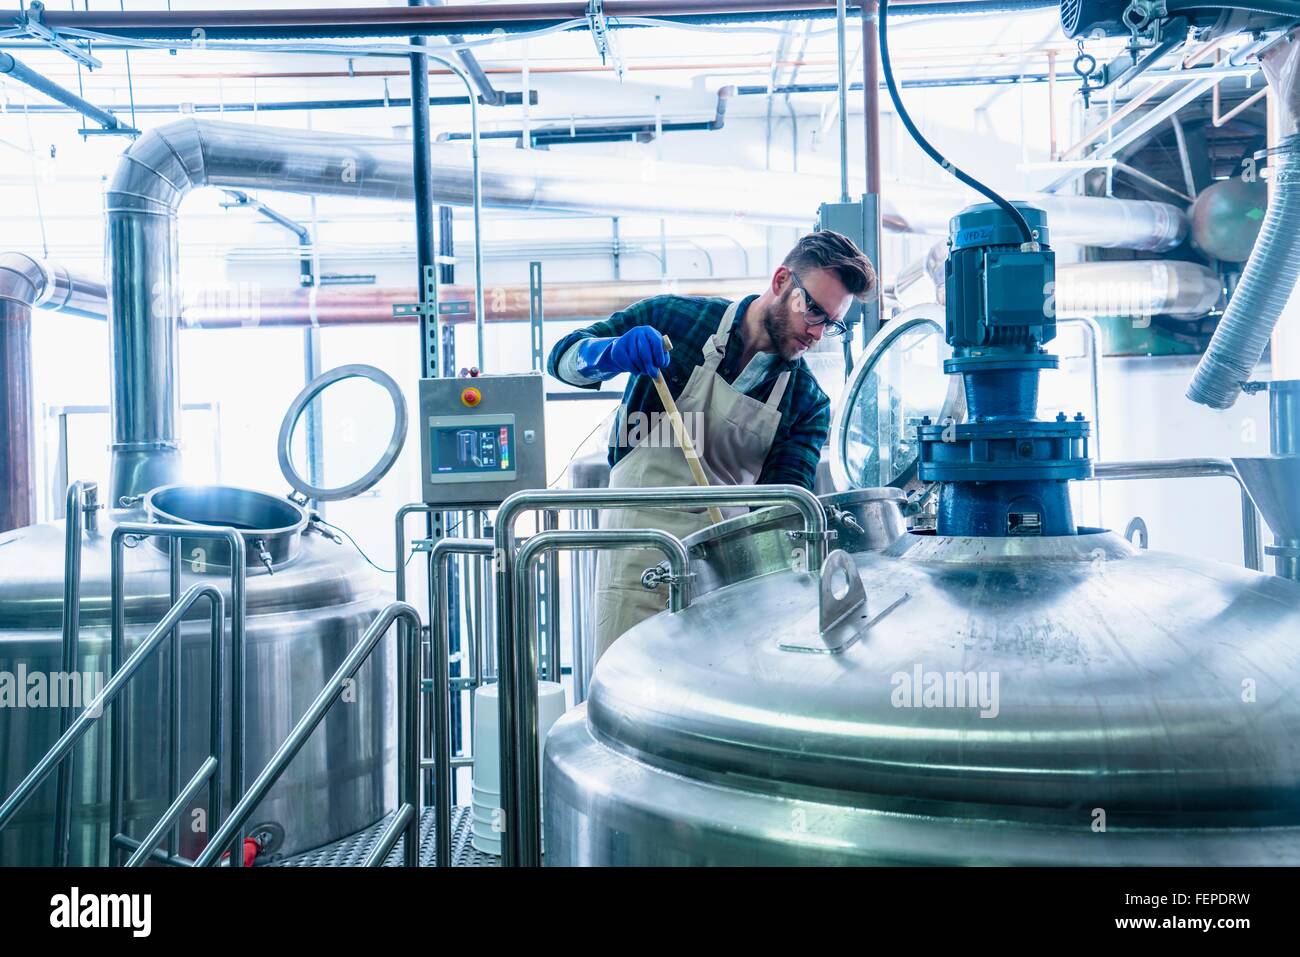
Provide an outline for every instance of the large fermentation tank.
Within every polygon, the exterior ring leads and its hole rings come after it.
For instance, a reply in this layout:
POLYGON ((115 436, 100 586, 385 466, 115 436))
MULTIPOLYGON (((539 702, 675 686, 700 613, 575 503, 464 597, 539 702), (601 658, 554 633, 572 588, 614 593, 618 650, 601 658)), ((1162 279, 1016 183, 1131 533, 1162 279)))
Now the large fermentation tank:
MULTIPOLYGON (((1300 864, 1300 584, 1235 567, 1137 548, 1115 533, 1079 527, 1076 534, 973 537, 912 529, 881 551, 853 554, 866 594, 854 640, 833 654, 820 639, 818 582, 788 562, 698 596, 685 611, 651 617, 622 637, 596 668, 587 702, 557 723, 547 740, 543 776, 547 864, 1300 864)), ((950 355, 938 316, 921 311, 888 324, 860 362, 832 432, 835 470, 850 485, 883 485, 918 475, 916 426, 963 419, 939 374, 950 355)))
MULTIPOLYGON (((408 420, 400 390, 391 378, 371 366, 345 365, 324 373, 304 388, 284 416, 277 449, 282 472, 299 499, 218 485, 167 485, 150 490, 135 507, 105 513, 82 538, 79 671, 98 691, 110 674, 110 541, 116 524, 130 522, 234 526, 244 539, 247 576, 244 686, 246 783, 263 768, 391 595, 358 552, 329 532, 299 500, 336 501, 365 491, 387 474, 401 450, 408 420), (320 487, 315 467, 303 470, 314 416, 320 424, 323 392, 334 385, 368 380, 386 393, 393 403, 391 435, 372 469, 344 486, 320 487)), ((394 642, 383 642, 248 821, 248 833, 266 837, 263 858, 295 854, 350 835, 383 818, 396 804, 396 652, 394 642)), ((0 672, 51 673, 61 670, 66 525, 56 522, 0 533, 0 672)), ((167 783, 170 646, 165 644, 133 679, 127 693, 126 833, 139 840, 172 800, 167 783)), ((102 726, 82 739, 75 752, 69 863, 107 864, 109 804, 108 733, 102 726)), ((207 603, 199 602, 181 630, 181 781, 183 785, 209 753, 209 627, 207 603)), ((126 652, 130 654, 170 607, 168 541, 152 537, 124 550, 126 652)), ((58 707, 0 708, 0 796, 11 792, 60 736, 58 707)), ((0 834, 0 865, 49 865, 53 856, 55 788, 53 775, 0 834)), ((230 615, 228 547, 182 537, 180 591, 202 581, 222 589, 230 615)), ((193 860, 211 829, 196 826, 193 811, 207 806, 204 792, 182 816, 180 855, 193 860)), ((232 686, 226 681, 225 811, 233 806, 229 777, 232 686)))
POLYGON ((1300 585, 1246 570, 1134 548, 1113 533, 1089 532, 1075 536, 1032 539, 964 539, 909 533, 884 553, 854 555, 866 589, 871 626, 840 655, 783 650, 795 638, 817 643, 816 592, 806 573, 786 572, 752 579, 705 596, 677 615, 659 615, 639 625, 601 659, 586 705, 563 718, 548 738, 544 773, 545 837, 548 864, 1300 864, 1300 647, 1300 585))
MULTIPOLYGON (((249 780, 260 770, 390 596, 355 551, 309 531, 298 507, 273 496, 234 488, 184 489, 191 507, 206 499, 221 499, 230 521, 242 524, 250 544, 263 539, 283 557, 270 572, 259 562, 255 545, 248 559, 246 655, 246 764, 249 780)), ((352 833, 378 820, 395 802, 394 650, 390 642, 357 674, 354 701, 336 705, 250 821, 251 825, 271 824, 281 854, 309 849, 352 833)), ((56 672, 61 668, 64 526, 61 522, 25 527, 0 538, 0 671, 56 672)), ((169 648, 164 647, 133 681, 128 700, 127 833, 139 839, 167 807, 166 793, 169 648)), ((83 540, 80 673, 109 675, 109 542, 115 523, 148 521, 144 506, 102 516, 99 531, 83 540)), ((70 863, 107 864, 108 784, 108 734, 96 729, 76 749, 70 863)), ((182 780, 187 780, 208 752, 208 625, 206 604, 199 602, 182 631, 182 780)), ((9 794, 58 737, 58 708, 0 708, 0 793, 9 794)), ((169 604, 167 558, 159 548, 144 543, 126 551, 127 643, 128 654, 164 614, 169 604)), ((53 845, 54 789, 52 777, 0 835, 0 865, 48 865, 53 845)), ((218 585, 229 600, 227 556, 212 554, 196 573, 192 549, 182 548, 182 589, 201 581, 218 585)), ((202 836, 183 826, 180 853, 192 859, 203 846, 202 836)))

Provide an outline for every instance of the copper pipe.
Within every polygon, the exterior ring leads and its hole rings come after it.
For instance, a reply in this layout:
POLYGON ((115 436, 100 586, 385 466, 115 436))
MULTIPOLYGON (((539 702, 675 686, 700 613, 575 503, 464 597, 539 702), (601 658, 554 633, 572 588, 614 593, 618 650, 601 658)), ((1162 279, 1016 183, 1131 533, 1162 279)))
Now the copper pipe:
POLYGON ((1213 127, 1219 128, 1266 96, 1269 91, 1269 87, 1265 86, 1224 115, 1220 115, 1221 104, 1219 87, 1216 85, 1214 89, 1213 118, 1212 116, 1213 127))
MULTIPOLYGON (((413 287, 367 287, 363 289, 325 286, 314 289, 241 290, 238 303, 193 301, 183 307, 181 321, 184 328, 217 328, 278 326, 403 324, 414 321, 409 317, 393 318, 393 304, 416 302, 419 296, 413 287)), ((547 321, 604 318, 640 300, 665 293, 735 299, 761 290, 765 279, 705 279, 668 282, 658 280, 554 284, 543 286, 543 308, 547 321)), ((529 286, 514 284, 485 287, 484 308, 486 322, 529 321, 529 286)), ((460 323, 474 323, 473 288, 461 285, 439 286, 439 298, 441 302, 466 301, 468 311, 442 320, 460 323)))

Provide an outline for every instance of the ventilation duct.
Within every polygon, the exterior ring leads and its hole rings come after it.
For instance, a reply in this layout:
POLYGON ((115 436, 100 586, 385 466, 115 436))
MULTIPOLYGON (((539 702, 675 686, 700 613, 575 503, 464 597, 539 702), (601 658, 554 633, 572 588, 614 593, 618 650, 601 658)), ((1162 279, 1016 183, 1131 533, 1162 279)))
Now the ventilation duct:
POLYGON ((1264 352, 1272 331, 1300 280, 1300 130, 1297 126, 1300 108, 1300 30, 1260 57, 1269 84, 1280 106, 1280 127, 1285 135, 1272 157, 1269 204, 1261 231, 1238 284, 1207 349, 1197 367, 1187 393, 1188 399, 1218 410, 1231 408, 1264 352))

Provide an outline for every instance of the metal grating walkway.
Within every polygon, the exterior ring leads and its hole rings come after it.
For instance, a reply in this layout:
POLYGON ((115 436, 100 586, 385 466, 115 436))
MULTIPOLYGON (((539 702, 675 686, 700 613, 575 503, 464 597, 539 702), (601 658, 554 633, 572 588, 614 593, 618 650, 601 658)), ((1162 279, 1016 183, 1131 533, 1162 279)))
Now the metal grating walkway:
MULTIPOLYGON (((266 865, 288 867, 355 867, 361 865, 369 851, 379 839, 392 814, 372 826, 332 844, 266 865)), ((471 842, 471 808, 467 806, 452 807, 452 865, 460 867, 498 867, 501 858, 475 850, 471 842)), ((420 866, 434 866, 434 820, 432 808, 424 808, 420 823, 420 866)), ((396 844, 383 866, 390 867, 401 866, 404 841, 403 837, 396 844)))

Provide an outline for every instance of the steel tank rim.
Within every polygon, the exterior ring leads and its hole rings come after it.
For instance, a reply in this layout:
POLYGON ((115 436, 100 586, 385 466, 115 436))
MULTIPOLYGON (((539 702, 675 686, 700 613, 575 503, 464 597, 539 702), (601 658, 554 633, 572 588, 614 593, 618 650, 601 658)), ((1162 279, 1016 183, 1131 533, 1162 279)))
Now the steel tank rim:
POLYGON ((883 809, 744 789, 719 782, 703 781, 652 765, 612 747, 592 731, 584 704, 560 718, 547 738, 543 776, 547 854, 544 863, 550 866, 626 864, 797 865, 1235 866, 1300 864, 1300 827, 1240 828, 1139 828, 1111 826, 1098 833, 1090 809, 1081 809, 1077 822, 1038 823, 997 817, 958 817, 883 809))
MULTIPOLYGON (((815 584, 807 573, 785 572, 738 583, 708 594, 680 613, 654 616, 615 642, 593 675, 586 713, 596 736, 639 760, 701 779, 779 780, 786 790, 827 789, 1056 812, 1083 792, 1131 819, 1175 806, 1180 821, 1214 826, 1227 816, 1267 824, 1300 823, 1300 798, 1293 789, 1300 760, 1300 711, 1287 678, 1300 669, 1283 636, 1300 627, 1300 585, 1243 569, 1133 548, 1118 535, 1099 533, 1033 542, 1040 554, 962 561, 865 553, 854 556, 868 595, 869 631, 840 655, 793 653, 786 646, 790 633, 816 632, 815 584), (898 676, 909 679, 917 662, 929 673, 983 676, 1001 702, 980 714, 971 703, 931 708, 916 701, 899 705, 893 697, 898 676), (1241 674, 1256 675, 1262 707, 1253 712, 1239 695, 1241 674), (1204 649, 1189 660, 1188 646, 1204 649)), ((928 538, 956 551, 964 540, 928 538)))
MULTIPOLYGON (((264 543, 274 568, 289 564, 301 554, 301 539, 310 522, 309 514, 290 498, 243 487, 212 483, 174 483, 153 488, 143 496, 142 505, 149 523, 206 526, 232 524, 244 540, 248 560, 246 564, 250 574, 265 567, 259 559, 258 541, 264 543), (199 521, 181 512, 188 511, 188 503, 184 502, 185 495, 206 495, 239 499, 244 507, 280 513, 285 524, 251 527, 245 527, 233 517, 213 516, 214 521, 199 521), (169 500, 178 497, 182 499, 179 504, 169 500), (184 510, 177 505, 187 505, 184 510)), ((169 546, 166 539, 152 538, 149 543, 156 550, 166 554, 169 546)), ((214 562, 208 562, 216 567, 230 567, 214 562)))

